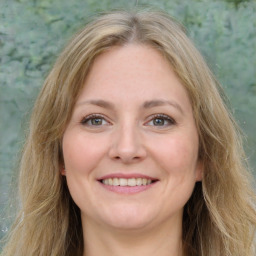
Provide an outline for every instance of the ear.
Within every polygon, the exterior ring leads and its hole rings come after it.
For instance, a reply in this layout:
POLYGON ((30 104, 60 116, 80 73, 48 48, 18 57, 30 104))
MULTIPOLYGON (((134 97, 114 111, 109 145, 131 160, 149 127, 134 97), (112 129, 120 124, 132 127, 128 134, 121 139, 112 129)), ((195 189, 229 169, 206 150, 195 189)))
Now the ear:
POLYGON ((202 162, 203 161, 198 160, 196 168, 196 181, 202 181, 204 172, 204 166, 202 162))
POLYGON ((65 167, 63 164, 60 168, 60 171, 61 175, 66 176, 66 172, 65 167))

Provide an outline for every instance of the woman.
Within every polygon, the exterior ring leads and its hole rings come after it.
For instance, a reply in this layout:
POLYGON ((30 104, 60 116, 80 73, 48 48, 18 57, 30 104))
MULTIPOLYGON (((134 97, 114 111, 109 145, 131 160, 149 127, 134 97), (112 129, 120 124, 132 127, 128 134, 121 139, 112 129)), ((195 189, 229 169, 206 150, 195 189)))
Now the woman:
POLYGON ((255 254, 253 241, 256 227, 255 195, 250 186, 248 173, 243 163, 244 157, 240 138, 234 121, 223 101, 223 92, 200 55, 186 36, 181 26, 163 13, 145 11, 133 13, 125 12, 114 12, 98 17, 76 35, 60 56, 48 77, 36 102, 30 124, 30 130, 21 161, 20 182, 21 209, 2 255, 125 255, 158 255, 251 256, 255 254))

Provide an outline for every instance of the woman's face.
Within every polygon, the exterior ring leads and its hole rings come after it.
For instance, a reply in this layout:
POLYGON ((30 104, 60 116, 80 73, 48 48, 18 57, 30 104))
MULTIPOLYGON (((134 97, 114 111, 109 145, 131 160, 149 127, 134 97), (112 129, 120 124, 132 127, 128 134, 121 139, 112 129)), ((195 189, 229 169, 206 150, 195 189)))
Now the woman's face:
POLYGON ((69 190, 73 199, 80 209, 83 223, 104 227, 124 229, 136 229, 156 226, 162 224, 167 225, 180 224, 182 220, 183 207, 190 197, 196 181, 201 179, 201 166, 198 160, 198 134, 193 117, 192 108, 186 91, 168 63, 160 53, 151 47, 143 45, 130 44, 122 47, 115 47, 97 57, 85 82, 84 87, 75 105, 72 117, 66 129, 63 139, 63 149, 65 168, 62 172, 66 177, 69 190))

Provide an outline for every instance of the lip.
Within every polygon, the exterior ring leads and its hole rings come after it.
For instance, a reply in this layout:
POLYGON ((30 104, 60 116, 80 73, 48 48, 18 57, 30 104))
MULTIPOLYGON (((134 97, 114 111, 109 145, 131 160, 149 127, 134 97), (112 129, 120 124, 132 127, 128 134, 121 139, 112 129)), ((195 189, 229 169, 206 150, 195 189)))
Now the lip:
POLYGON ((158 179, 147 175, 136 173, 127 174, 119 173, 111 173, 113 174, 109 174, 101 177, 96 180, 100 181, 104 179, 113 178, 123 178, 127 179, 134 178, 143 178, 150 179, 154 181, 158 181, 158 179))

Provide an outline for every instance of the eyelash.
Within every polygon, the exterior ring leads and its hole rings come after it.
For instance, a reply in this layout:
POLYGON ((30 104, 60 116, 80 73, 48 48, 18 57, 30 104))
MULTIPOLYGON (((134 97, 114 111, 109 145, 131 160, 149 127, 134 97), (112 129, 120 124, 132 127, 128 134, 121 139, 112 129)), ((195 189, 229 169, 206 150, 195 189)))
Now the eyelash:
MULTIPOLYGON (((172 118, 169 116, 165 114, 156 114, 152 116, 151 116, 149 121, 146 122, 146 125, 149 126, 148 124, 156 119, 163 119, 163 120, 168 122, 168 124, 160 125, 159 126, 160 127, 164 127, 177 124, 176 123, 176 121, 172 118)), ((94 126, 102 126, 102 123, 98 125, 92 124, 87 124, 94 119, 98 119, 102 120, 102 122, 106 121, 105 122, 109 123, 104 116, 105 115, 97 114, 92 114, 83 118, 80 123, 83 125, 94 126)), ((159 125, 152 125, 154 126, 158 126, 159 125)))

